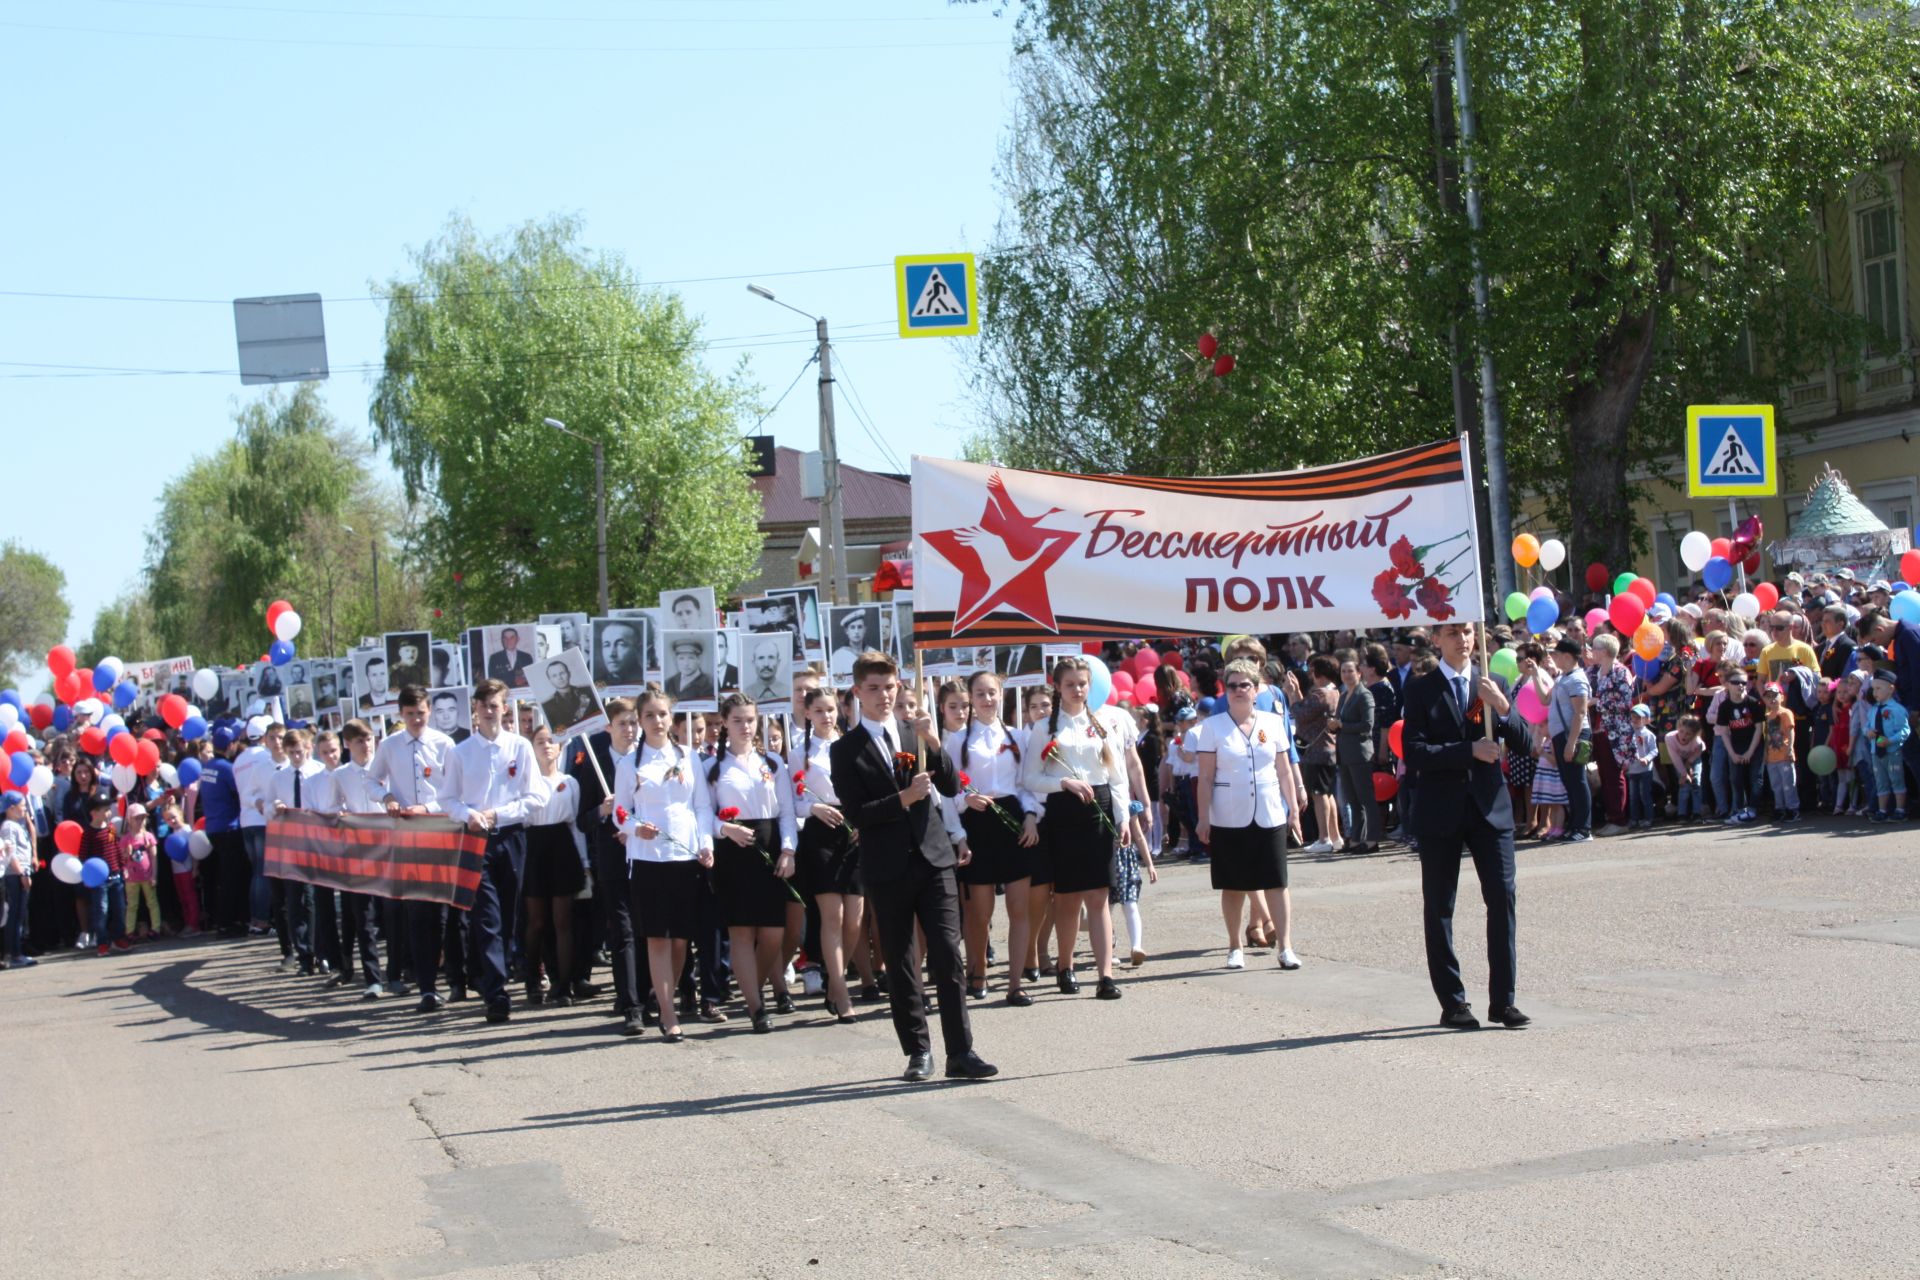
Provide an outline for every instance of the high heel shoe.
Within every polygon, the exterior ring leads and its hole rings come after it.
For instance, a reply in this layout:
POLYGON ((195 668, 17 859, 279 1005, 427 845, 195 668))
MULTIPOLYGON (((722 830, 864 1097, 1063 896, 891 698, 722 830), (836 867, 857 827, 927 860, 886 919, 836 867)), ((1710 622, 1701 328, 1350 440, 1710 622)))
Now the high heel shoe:
POLYGON ((842 1024, 854 1024, 857 1020, 850 1001, 846 1006, 838 1011, 835 1016, 835 1022, 842 1024))
POLYGON ((1023 990, 1010 990, 1004 997, 1004 1004, 1014 1007, 1031 1007, 1034 1002, 1023 990))
POLYGON ((1060 969, 1055 976, 1059 992, 1064 995, 1077 995, 1080 990, 1080 984, 1074 976, 1071 969, 1060 969))
POLYGON ((1123 994, 1111 976, 1104 976, 1099 979, 1095 998, 1102 1000, 1119 1000, 1123 994))

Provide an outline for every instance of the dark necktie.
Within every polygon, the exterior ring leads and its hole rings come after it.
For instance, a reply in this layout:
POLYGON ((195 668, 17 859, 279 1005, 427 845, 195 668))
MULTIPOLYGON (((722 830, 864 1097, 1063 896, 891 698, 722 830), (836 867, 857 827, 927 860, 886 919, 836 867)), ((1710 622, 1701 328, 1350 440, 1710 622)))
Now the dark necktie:
POLYGON ((293 808, 298 809, 302 807, 302 776, 300 771, 296 769, 293 787, 293 808))

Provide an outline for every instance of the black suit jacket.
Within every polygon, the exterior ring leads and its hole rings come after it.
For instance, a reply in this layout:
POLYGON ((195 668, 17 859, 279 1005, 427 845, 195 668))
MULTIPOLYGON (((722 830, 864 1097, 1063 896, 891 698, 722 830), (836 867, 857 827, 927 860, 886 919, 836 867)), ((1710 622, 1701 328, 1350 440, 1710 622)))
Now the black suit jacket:
MULTIPOLYGON (((859 837, 859 875, 864 882, 882 884, 907 877, 920 864, 938 869, 956 866, 956 856, 934 797, 930 795, 907 809, 898 800, 903 786, 883 742, 877 742, 862 723, 857 725, 830 745, 830 770, 842 811, 859 837)), ((927 767, 939 794, 950 797, 959 794, 958 776, 943 748, 927 747, 927 767)), ((911 736, 901 728, 902 749, 910 749, 911 736)))
MULTIPOLYGON (((1483 717, 1492 713, 1475 695, 1464 722, 1443 667, 1406 683, 1402 710, 1404 746, 1409 770, 1419 778, 1418 795, 1412 811, 1412 833, 1418 840, 1462 836, 1477 817, 1498 830, 1512 830, 1513 821, 1510 799, 1500 763, 1474 760, 1470 742, 1485 735, 1483 717)), ((1523 725, 1511 715, 1496 717, 1494 737, 1514 752, 1528 752, 1531 743, 1523 725)), ((1469 678, 1469 694, 1477 685, 1481 669, 1477 667, 1469 678)), ((1505 690, 1505 681, 1495 675, 1496 682, 1505 690)))
POLYGON ((487 674, 489 678, 500 680, 511 687, 520 688, 527 687, 527 679, 523 673, 532 663, 532 656, 521 650, 515 650, 510 663, 506 650, 502 650, 490 655, 487 665, 487 674))
POLYGON ((612 841, 615 824, 613 817, 602 818, 597 809, 609 793, 602 786, 591 762, 584 757, 585 751, 593 751, 610 787, 616 774, 609 732, 601 730, 583 739, 575 739, 565 762, 565 771, 580 790, 575 824, 590 840, 597 836, 612 841))

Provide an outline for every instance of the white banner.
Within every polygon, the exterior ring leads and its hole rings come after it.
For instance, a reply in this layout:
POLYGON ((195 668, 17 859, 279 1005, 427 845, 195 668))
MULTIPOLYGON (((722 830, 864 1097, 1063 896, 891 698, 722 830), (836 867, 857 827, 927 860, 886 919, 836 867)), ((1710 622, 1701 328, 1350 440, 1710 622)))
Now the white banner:
POLYGON ((1483 619, 1475 514, 1464 438, 1314 470, 1246 476, 1179 478, 1033 472, 920 457, 913 459, 916 647, 948 646, 960 637, 979 645, 1041 642, 1054 638, 1097 639, 1385 627, 1483 619))

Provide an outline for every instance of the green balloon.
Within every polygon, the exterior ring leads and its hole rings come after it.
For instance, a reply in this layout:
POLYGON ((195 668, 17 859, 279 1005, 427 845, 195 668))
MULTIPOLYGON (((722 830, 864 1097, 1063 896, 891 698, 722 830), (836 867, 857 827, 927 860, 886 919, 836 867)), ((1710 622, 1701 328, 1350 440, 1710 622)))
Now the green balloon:
POLYGON ((1838 766, 1837 755, 1830 746, 1820 745, 1813 748, 1808 754, 1808 765, 1812 772, 1820 776, 1825 776, 1834 772, 1838 766))
POLYGON ((1519 669, 1517 658, 1513 650, 1506 648, 1501 648, 1494 652, 1489 662, 1489 666, 1492 672, 1501 676, 1510 682, 1518 679, 1519 669))
POLYGON ((1617 595, 1625 594, 1628 588, 1636 579, 1636 575, 1631 572, 1623 572, 1614 579, 1612 594, 1617 595))
POLYGON ((1505 599, 1504 608, 1509 619, 1516 621, 1525 616, 1529 603, 1528 597, 1524 594, 1516 591, 1512 593, 1505 599))

